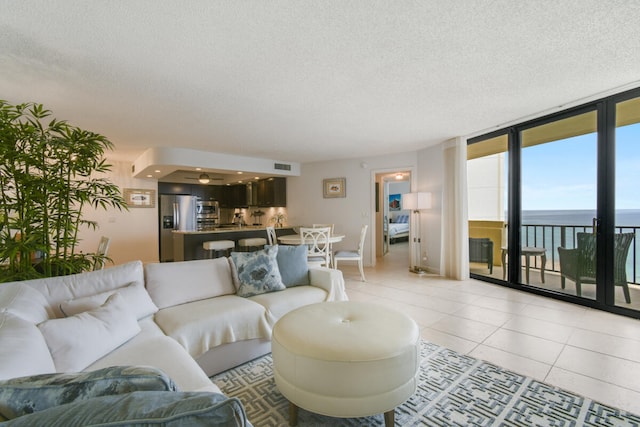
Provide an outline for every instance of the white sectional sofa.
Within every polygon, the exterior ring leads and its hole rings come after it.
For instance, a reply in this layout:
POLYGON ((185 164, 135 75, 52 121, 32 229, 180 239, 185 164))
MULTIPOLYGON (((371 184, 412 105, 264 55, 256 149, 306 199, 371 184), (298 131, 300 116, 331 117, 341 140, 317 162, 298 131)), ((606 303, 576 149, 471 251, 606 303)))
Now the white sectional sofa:
POLYGON ((309 284, 287 287, 283 290, 246 297, 237 295, 238 275, 229 257, 207 260, 146 264, 136 261, 98 271, 68 276, 0 284, 0 380, 58 372, 92 371, 111 366, 124 365, 143 365, 161 369, 173 380, 181 391, 221 391, 210 381, 209 376, 269 352, 272 327, 282 315, 303 305, 325 301, 345 300, 344 281, 340 271, 326 268, 313 268, 308 271, 309 284))

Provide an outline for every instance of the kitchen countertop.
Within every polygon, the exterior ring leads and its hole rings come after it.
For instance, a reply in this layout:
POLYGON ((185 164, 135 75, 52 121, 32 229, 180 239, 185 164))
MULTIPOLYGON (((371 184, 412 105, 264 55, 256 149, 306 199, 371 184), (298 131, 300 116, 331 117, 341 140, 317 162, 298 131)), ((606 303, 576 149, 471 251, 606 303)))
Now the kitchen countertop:
MULTIPOLYGON (((224 233, 238 231, 264 230, 266 230, 266 226, 260 225, 262 226, 245 225, 247 226, 222 226, 212 230, 192 231, 188 231, 174 230, 171 232, 178 234, 207 234, 224 233)), ((286 226, 284 227, 277 227, 280 228, 292 228, 292 226, 286 226)))

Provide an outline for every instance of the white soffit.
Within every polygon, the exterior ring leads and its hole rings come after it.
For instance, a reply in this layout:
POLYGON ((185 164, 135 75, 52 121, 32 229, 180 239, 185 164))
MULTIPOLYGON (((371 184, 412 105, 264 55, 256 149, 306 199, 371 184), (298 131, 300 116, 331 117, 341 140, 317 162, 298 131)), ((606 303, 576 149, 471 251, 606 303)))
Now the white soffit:
POLYGON ((170 147, 161 147, 146 150, 139 158, 134 161, 132 168, 132 176, 139 178, 147 178, 160 179, 177 171, 186 169, 194 171, 198 168, 203 168, 202 172, 216 172, 224 174, 234 174, 238 172, 245 172, 249 175, 256 174, 271 176, 300 176, 300 164, 295 162, 286 162, 262 158, 249 157, 170 147))

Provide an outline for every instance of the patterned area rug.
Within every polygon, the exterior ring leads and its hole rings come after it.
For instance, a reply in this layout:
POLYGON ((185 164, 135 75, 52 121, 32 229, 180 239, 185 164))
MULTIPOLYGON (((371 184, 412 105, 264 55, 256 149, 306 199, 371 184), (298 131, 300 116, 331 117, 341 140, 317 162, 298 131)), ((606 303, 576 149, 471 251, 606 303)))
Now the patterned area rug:
MULTIPOLYGON (((506 370, 494 365, 424 341, 421 347, 421 371, 418 390, 408 401, 396 409, 395 426, 555 426, 640 426, 640 417, 506 370)), ((279 392, 273 379, 271 354, 260 358, 210 378, 228 395, 239 398, 245 406, 249 419, 255 427, 288 426, 288 402, 279 392)), ((351 419, 339 419, 318 415, 299 409, 298 426, 384 426, 383 415, 351 419)))

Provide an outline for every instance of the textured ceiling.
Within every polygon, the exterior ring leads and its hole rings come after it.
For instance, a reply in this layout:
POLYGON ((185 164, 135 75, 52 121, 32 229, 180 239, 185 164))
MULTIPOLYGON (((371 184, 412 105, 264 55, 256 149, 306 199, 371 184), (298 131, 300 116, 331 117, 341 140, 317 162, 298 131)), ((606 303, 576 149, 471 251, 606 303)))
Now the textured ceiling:
POLYGON ((299 162, 354 158, 420 149, 452 137, 481 131, 604 91, 638 82, 640 75, 640 1, 593 0, 539 1, 346 1, 150 0, 146 1, 0 0, 0 98, 15 102, 36 101, 51 109, 56 117, 107 136, 115 145, 120 156, 133 160, 147 147, 171 146, 299 162))

